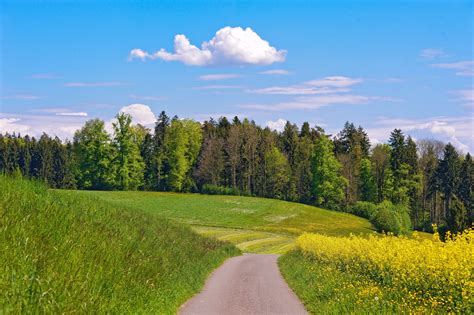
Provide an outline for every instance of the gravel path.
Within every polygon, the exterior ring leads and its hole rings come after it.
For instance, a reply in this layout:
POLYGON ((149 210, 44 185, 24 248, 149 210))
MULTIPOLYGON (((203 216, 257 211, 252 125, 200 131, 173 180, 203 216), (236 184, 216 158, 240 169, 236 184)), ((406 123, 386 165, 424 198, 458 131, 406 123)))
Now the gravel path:
POLYGON ((276 314, 307 314, 305 308, 283 279, 279 271, 277 263, 278 255, 247 254, 229 259, 209 277, 202 292, 192 298, 181 307, 179 314, 184 315, 190 314, 195 315, 200 314, 204 315, 224 314, 228 315, 239 314, 251 315, 276 314))

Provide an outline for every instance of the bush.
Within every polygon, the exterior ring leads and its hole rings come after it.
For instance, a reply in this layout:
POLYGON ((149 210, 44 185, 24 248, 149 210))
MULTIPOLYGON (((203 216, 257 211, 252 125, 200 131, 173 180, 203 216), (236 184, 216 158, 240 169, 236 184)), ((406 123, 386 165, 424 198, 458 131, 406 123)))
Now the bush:
POLYGON ((357 202, 350 208, 348 212, 353 214, 370 220, 379 232, 389 232, 397 235, 405 233, 409 231, 411 226, 411 221, 406 206, 400 205, 395 205, 386 200, 381 203, 377 204, 361 201, 357 202))
POLYGON ((227 187, 209 184, 206 184, 202 186, 201 193, 205 194, 214 195, 225 195, 250 196, 252 195, 248 192, 243 192, 237 189, 238 188, 227 187))
POLYGON ((362 201, 358 201, 349 209, 349 213, 371 220, 373 218, 377 212, 377 205, 371 202, 362 201))
POLYGON ((371 219, 372 224, 376 227, 379 232, 389 232, 397 235, 405 233, 410 230, 410 218, 406 207, 399 205, 394 205, 389 201, 384 201, 377 205, 377 210, 375 215, 371 219))

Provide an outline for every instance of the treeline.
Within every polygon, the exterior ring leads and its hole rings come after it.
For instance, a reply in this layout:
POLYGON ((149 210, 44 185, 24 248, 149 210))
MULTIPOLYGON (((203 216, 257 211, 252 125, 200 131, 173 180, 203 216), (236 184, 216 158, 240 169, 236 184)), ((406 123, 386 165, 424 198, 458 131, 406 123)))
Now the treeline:
POLYGON ((282 133, 258 126, 252 121, 235 117, 231 122, 226 117, 201 123, 187 119, 170 118, 162 111, 153 130, 133 124, 130 116, 122 113, 116 116, 112 135, 106 131, 104 122, 98 119, 89 120, 75 133, 72 143, 43 134, 39 139, 17 135, 0 135, 0 173, 17 173, 23 176, 42 180, 54 188, 106 190, 133 190, 198 192, 216 194, 236 194, 268 197, 311 204, 335 210, 351 212, 371 219, 380 229, 398 231, 408 228, 430 230, 432 223, 456 232, 471 225, 473 220, 473 166, 470 154, 462 155, 451 145, 432 140, 415 141, 397 128, 392 132, 388 144, 378 144, 372 147, 364 129, 348 122, 340 133, 334 136, 326 135, 321 127, 312 128, 306 121, 300 128, 288 121, 282 133))

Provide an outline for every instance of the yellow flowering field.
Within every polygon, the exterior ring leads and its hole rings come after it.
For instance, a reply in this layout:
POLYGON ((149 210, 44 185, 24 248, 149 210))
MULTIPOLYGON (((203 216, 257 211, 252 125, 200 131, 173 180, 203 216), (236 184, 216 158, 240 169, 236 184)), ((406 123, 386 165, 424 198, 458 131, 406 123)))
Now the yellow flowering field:
POLYGON ((411 313, 421 313, 437 311, 460 313, 469 313, 473 312, 474 280, 473 276, 474 266, 474 229, 470 229, 456 236, 448 235, 445 242, 440 241, 439 236, 435 234, 433 240, 416 238, 397 237, 392 235, 363 237, 352 236, 348 238, 329 237, 317 234, 303 234, 297 240, 297 247, 319 264, 330 266, 341 272, 362 276, 368 280, 361 282, 358 290, 361 295, 370 295, 376 300, 382 300, 391 301, 411 313))

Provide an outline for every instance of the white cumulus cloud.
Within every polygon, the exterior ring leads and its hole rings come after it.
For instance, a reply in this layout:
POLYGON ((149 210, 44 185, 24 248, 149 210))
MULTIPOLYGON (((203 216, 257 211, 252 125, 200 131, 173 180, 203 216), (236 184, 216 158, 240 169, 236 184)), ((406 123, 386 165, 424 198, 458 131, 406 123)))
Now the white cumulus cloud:
POLYGON ((268 41, 264 40, 255 32, 251 28, 231 27, 227 26, 217 31, 214 37, 210 40, 202 43, 201 48, 191 44, 188 38, 182 34, 176 35, 174 39, 174 52, 169 52, 162 48, 158 51, 154 53, 149 53, 141 49, 134 49, 129 52, 129 60, 135 59, 139 59, 143 61, 147 59, 161 59, 167 61, 179 61, 187 65, 200 66, 227 64, 243 65, 247 64, 254 65, 268 65, 276 62, 280 62, 284 61, 287 53, 285 50, 278 50, 270 45, 268 41))
POLYGON ((275 121, 267 121, 266 126, 271 129, 279 132, 283 131, 285 126, 287 122, 288 121, 281 118, 280 118, 275 121))
POLYGON ((156 118, 150 107, 148 105, 140 104, 130 104, 132 105, 125 106, 120 109, 119 113, 124 113, 129 114, 132 118, 132 122, 135 124, 140 124, 145 126, 154 124, 156 122, 156 118))

